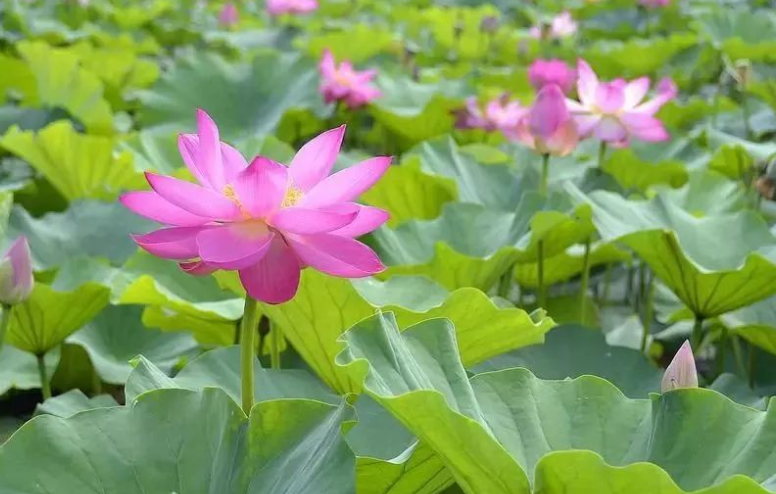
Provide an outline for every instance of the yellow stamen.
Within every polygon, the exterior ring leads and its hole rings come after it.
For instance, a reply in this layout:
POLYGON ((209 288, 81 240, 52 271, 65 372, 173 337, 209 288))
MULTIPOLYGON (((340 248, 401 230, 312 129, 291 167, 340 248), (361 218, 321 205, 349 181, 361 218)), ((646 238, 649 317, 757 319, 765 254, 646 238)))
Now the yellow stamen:
POLYGON ((291 207, 297 204, 304 196, 304 194, 302 190, 290 184, 286 192, 285 196, 282 202, 282 207, 284 208, 291 207))
POLYGON ((222 190, 223 195, 236 204, 239 209, 241 213, 246 219, 251 217, 250 213, 245 208, 242 204, 237 196, 236 192, 231 184, 226 184, 222 190))

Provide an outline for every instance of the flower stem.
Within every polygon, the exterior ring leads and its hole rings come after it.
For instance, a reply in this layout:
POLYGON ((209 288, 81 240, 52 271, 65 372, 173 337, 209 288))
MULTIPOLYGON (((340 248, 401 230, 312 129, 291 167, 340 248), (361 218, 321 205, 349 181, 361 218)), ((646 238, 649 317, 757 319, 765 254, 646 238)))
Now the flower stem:
POLYGON ((281 369, 281 343, 283 339, 282 329, 277 324, 273 324, 270 334, 271 338, 271 349, 270 351, 271 369, 281 369))
POLYGON ((542 167, 541 174, 540 191, 542 195, 546 196, 548 191, 548 185, 549 165, 550 155, 545 153, 542 157, 542 167))
POLYGON ((45 362, 45 354, 36 355, 38 367, 39 374, 41 382, 41 388, 42 396, 44 401, 50 399, 52 396, 51 385, 47 373, 45 362))
POLYGON ((255 334, 257 330, 258 308, 257 301, 246 294, 244 312, 242 322, 240 343, 241 347, 241 382, 242 408, 246 415, 249 415, 254 401, 254 377, 255 355, 255 334))
POLYGON ((643 319, 642 323, 643 327, 643 332, 641 346, 641 350, 643 353, 647 351, 648 341, 650 333, 652 318, 653 320, 653 301, 655 288, 654 283, 654 274, 649 277, 646 288, 646 292, 644 302, 645 306, 643 309, 643 319))
POLYGON ((599 170, 603 170, 602 169, 606 155, 608 146, 607 142, 602 140, 599 145, 598 159, 597 166, 599 170))
POLYGON ((693 350, 697 357, 702 341, 703 333, 702 335, 704 317, 696 315, 694 324, 692 334, 691 342, 693 350))
POLYGON ((12 314, 12 310, 13 306, 6 304, 2 304, 2 315, 0 315, 0 353, 1 353, 7 331, 10 324, 12 314))
POLYGON ((586 323, 586 310, 587 306, 586 301, 586 297, 588 289, 590 272, 590 257, 591 239, 588 237, 585 243, 581 284, 580 293, 580 317, 582 325, 586 323))
POLYGON ((540 308, 546 308, 546 289, 544 281, 544 241, 538 241, 538 285, 539 289, 538 304, 540 308))
POLYGON ((728 328, 722 324, 717 361, 717 377, 718 377, 725 372, 727 347, 729 337, 729 333, 728 328))
POLYGON ((747 370, 748 374, 748 382, 750 389, 754 389, 755 385, 755 347, 752 343, 748 343, 748 366, 747 370))

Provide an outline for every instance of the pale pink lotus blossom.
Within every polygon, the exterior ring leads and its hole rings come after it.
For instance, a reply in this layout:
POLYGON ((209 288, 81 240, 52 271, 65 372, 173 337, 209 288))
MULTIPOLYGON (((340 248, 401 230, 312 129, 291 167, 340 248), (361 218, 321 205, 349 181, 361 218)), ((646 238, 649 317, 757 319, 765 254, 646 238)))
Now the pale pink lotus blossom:
POLYGON ((528 108, 521 105, 519 101, 510 99, 507 93, 500 97, 492 100, 486 104, 483 112, 476 97, 467 98, 466 107, 456 112, 456 127, 460 129, 482 129, 488 131, 499 131, 506 132, 515 128, 518 124, 528 113, 528 108))
POLYGON ((338 66, 333 55, 329 50, 325 50, 319 68, 322 78, 320 89, 326 103, 337 101, 342 101, 351 109, 363 106, 381 96, 380 90, 373 86, 372 82, 377 73, 374 69, 356 71, 350 61, 344 60, 338 66))
POLYGON ((184 161, 198 183, 152 173, 145 173, 152 190, 131 192, 119 198, 125 206, 137 214, 164 224, 165 228, 133 237, 139 246, 156 256, 178 261, 182 269, 190 274, 203 275, 218 270, 236 270, 245 289, 252 298, 272 304, 288 301, 297 291, 301 268, 310 267, 333 276, 355 278, 370 276, 385 269, 373 250, 354 239, 374 230, 388 220, 388 213, 380 209, 355 203, 358 196, 375 184, 392 162, 390 157, 372 158, 329 176, 338 155, 345 131, 344 126, 323 133, 302 147, 287 167, 259 155, 249 165, 237 150, 219 141, 218 127, 203 110, 197 112, 198 133, 179 136, 179 148, 184 161))
POLYGON ((222 26, 229 27, 233 26, 239 22, 239 14, 237 8, 234 4, 230 2, 225 4, 222 8, 218 15, 218 21, 222 26))
POLYGON ((21 235, 12 245, 0 261, 0 302, 4 305, 14 305, 25 301, 31 294, 34 284, 31 256, 29 245, 25 237, 21 235))
POLYGON ((578 29, 578 24, 573 18, 570 12, 565 11, 554 17, 550 22, 548 26, 541 25, 532 27, 529 31, 530 36, 537 39, 560 39, 574 35, 578 29))
POLYGON ((319 5, 317 0, 267 0, 267 10, 270 15, 275 16, 286 14, 302 14, 312 12, 318 9, 319 5))
POLYGON ((564 94, 558 85, 551 84, 543 87, 540 91, 526 118, 522 119, 515 130, 512 136, 541 155, 567 156, 576 148, 578 141, 576 125, 567 107, 564 94))
POLYGON ((551 84, 556 84, 567 94, 572 90, 576 81, 576 77, 575 70, 563 61, 555 59, 546 60, 538 59, 530 65, 528 72, 529 80, 533 87, 539 90, 546 85, 551 84))
POLYGON ((694 355, 689 341, 685 341, 680 348, 665 371, 661 384, 661 391, 664 392, 682 388, 698 388, 698 379, 694 355))
POLYGON ((668 6, 671 2, 671 0, 639 0, 639 3, 644 6, 650 8, 658 8, 668 6))
POLYGON ((650 89, 650 81, 648 77, 642 77, 629 82, 619 79, 608 82, 601 82, 590 66, 585 61, 579 60, 577 68, 577 91, 580 102, 568 100, 567 103, 577 123, 580 136, 585 137, 593 135, 599 139, 618 146, 627 146, 631 138, 652 142, 660 142, 669 139, 669 134, 655 115, 662 106, 676 96, 678 90, 671 79, 664 79, 657 85, 657 94, 652 99, 642 102, 650 89))

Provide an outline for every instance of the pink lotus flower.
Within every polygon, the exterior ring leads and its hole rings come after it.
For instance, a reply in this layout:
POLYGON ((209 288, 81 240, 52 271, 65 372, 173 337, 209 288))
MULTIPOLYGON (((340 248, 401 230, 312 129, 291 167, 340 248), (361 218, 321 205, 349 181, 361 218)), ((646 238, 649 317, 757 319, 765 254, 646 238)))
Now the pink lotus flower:
POLYGON ((539 90, 546 85, 551 84, 556 84, 567 94, 572 90, 576 81, 575 71, 567 64, 561 60, 551 59, 553 60, 546 60, 538 59, 530 65, 528 72, 529 79, 533 87, 539 90))
POLYGON ((317 0, 267 0, 267 10, 270 15, 275 16, 286 14, 302 14, 312 12, 318 9, 319 5, 317 0))
POLYGON ((488 131, 500 131, 505 132, 515 128, 518 124, 528 113, 528 109, 515 100, 510 101, 508 93, 492 100, 486 104, 484 111, 480 108, 477 98, 473 97, 467 99, 465 108, 456 112, 456 127, 460 129, 482 129, 488 131))
POLYGON ((566 105, 565 96, 558 85, 551 84, 543 87, 540 91, 527 117, 518 124, 513 135, 518 140, 540 154, 560 156, 565 156, 571 153, 576 147, 578 140, 576 125, 566 105))
POLYGON ((4 305, 14 305, 25 301, 30 295, 34 286, 34 282, 30 249, 27 241, 24 236, 20 236, 12 245, 0 261, 0 302, 4 305))
POLYGON ((231 27, 239 22, 239 15, 238 11, 236 7, 233 3, 226 3, 218 14, 218 23, 226 27, 231 27))
POLYGON ((653 99, 642 102, 650 87, 650 78, 642 77, 627 83, 624 79, 617 79, 610 82, 601 82, 588 64, 580 59, 577 69, 578 76, 577 91, 580 102, 568 100, 567 103, 577 122, 579 134, 584 137, 595 135, 598 139, 620 146, 627 146, 630 137, 650 142, 666 141, 670 136, 661 122, 654 116, 661 107, 676 96, 677 88, 669 78, 659 82, 657 94, 653 99))
POLYGON ((668 6, 672 0, 639 0, 639 3, 644 6, 650 8, 656 8, 668 6))
POLYGON ((661 391, 665 392, 681 388, 698 388, 698 379, 695 361, 692 349, 689 341, 685 341, 680 348, 665 371, 661 384, 661 391))
POLYGON ((320 90, 326 103, 337 101, 342 101, 351 109, 363 106, 381 96, 381 92, 371 84, 377 72, 373 69, 362 71, 355 70, 351 63, 346 60, 337 65, 332 54, 329 50, 325 50, 319 68, 322 78, 320 90))
POLYGON ((537 39, 558 39, 567 37, 576 33, 578 29, 578 25, 573 19, 570 12, 565 11, 552 19, 549 26, 534 26, 529 31, 530 36, 537 39))
POLYGON ((376 229, 388 219, 386 211, 352 202, 362 193, 371 187, 390 166, 390 157, 372 158, 329 176, 339 152, 345 130, 344 126, 323 133, 303 146, 287 167, 259 155, 249 166, 239 151, 219 141, 218 128, 206 113, 201 110, 197 112, 198 135, 186 134, 179 136, 179 148, 184 161, 199 184, 146 172, 146 177, 153 190, 130 192, 119 198, 124 205, 137 214, 164 224, 165 228, 133 237, 139 246, 156 256, 179 261, 181 268, 191 274, 204 275, 219 269, 238 271, 242 283, 250 297, 269 303, 282 303, 292 298, 298 287, 300 270, 308 266, 333 276, 355 278, 370 276, 385 269, 375 252, 354 238, 376 229))

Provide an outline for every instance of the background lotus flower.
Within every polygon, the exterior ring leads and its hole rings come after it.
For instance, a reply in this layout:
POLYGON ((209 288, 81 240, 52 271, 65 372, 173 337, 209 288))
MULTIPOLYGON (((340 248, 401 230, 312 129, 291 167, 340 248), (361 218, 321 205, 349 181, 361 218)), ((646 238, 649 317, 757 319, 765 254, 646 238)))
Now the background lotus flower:
POLYGON ((488 131, 497 131, 507 132, 515 128, 518 124, 528 113, 528 108, 522 106, 518 100, 510 100, 507 93, 500 97, 492 100, 486 104, 483 112, 476 97, 471 97, 467 99, 465 108, 456 112, 456 127, 460 129, 482 129, 488 131))
POLYGON ((650 78, 642 77, 627 83, 624 79, 618 79, 608 82, 601 82, 590 66, 585 61, 579 60, 577 70, 577 91, 580 102, 568 100, 568 105, 577 122, 579 134, 584 137, 594 135, 599 139, 618 146, 626 146, 631 138, 652 142, 666 141, 670 136, 661 122, 654 116, 661 107, 676 96, 677 88, 669 78, 659 82, 657 94, 653 99, 643 102, 650 86, 650 78))
POLYGON ((639 3, 644 6, 652 8, 656 8, 668 6, 670 4, 671 0, 639 0, 639 3))
POLYGON ((694 355, 689 341, 685 341, 680 348, 665 371, 661 384, 661 391, 665 392, 681 388, 698 388, 698 379, 694 355))
POLYGON ((270 15, 275 16, 286 14, 302 14, 312 12, 318 9, 319 5, 317 0, 267 0, 267 10, 270 15))
POLYGON ((323 79, 320 89, 325 101, 329 103, 336 101, 342 101, 351 109, 360 107, 379 97, 382 93, 371 84, 377 72, 373 69, 362 71, 356 71, 350 62, 346 60, 337 65, 331 52, 326 50, 319 65, 319 69, 323 79))
POLYGON ((552 84, 543 87, 540 91, 526 118, 519 123, 513 135, 518 140, 529 147, 544 155, 566 156, 574 150, 578 142, 576 125, 566 105, 565 97, 559 86, 552 84))
POLYGON ((7 305, 13 305, 23 302, 28 298, 32 291, 34 284, 30 249, 27 241, 24 236, 20 236, 12 245, 0 261, 0 303, 7 305))
POLYGON ((574 70, 562 60, 553 59, 549 60, 538 59, 531 64, 528 71, 529 80, 533 87, 539 90, 546 85, 551 84, 556 84, 567 94, 572 90, 576 81, 576 75, 574 70))
POLYGON ((179 261, 181 268, 190 274, 201 275, 220 269, 238 271, 242 283, 251 297, 268 303, 282 303, 293 297, 297 290, 301 269, 308 266, 333 276, 355 278, 370 276, 382 270, 383 266, 374 251, 354 238, 376 229, 388 219, 386 211, 352 202, 362 193, 371 187, 390 166, 390 157, 372 158, 329 176, 339 152, 345 130, 345 126, 325 132, 303 146, 287 167, 263 157, 256 157, 249 166, 237 150, 220 142, 217 126, 201 109, 197 114, 198 134, 179 136, 179 146, 182 157, 199 184, 151 173, 145 174, 153 190, 126 193, 120 201, 135 213, 165 224, 165 228, 133 238, 139 246, 156 256, 179 261))
POLYGON ((567 37, 576 33, 578 29, 578 25, 573 19, 570 12, 565 11, 553 18, 548 26, 534 26, 529 31, 530 36, 537 39, 558 39, 567 37))
POLYGON ((230 27, 236 24, 239 20, 239 15, 238 11, 236 7, 233 3, 226 3, 218 14, 218 21, 222 26, 230 27))

